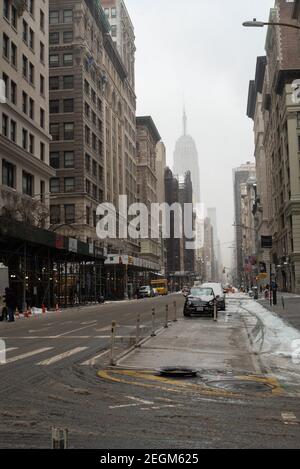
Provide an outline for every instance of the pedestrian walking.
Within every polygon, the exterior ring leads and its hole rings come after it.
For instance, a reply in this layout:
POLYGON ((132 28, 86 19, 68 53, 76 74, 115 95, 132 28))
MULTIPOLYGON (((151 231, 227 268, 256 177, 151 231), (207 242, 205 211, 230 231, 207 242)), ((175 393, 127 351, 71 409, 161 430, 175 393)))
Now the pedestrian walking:
POLYGON ((14 322, 14 314, 17 306, 17 302, 14 293, 11 288, 6 288, 5 291, 5 300, 8 316, 8 322, 14 322))

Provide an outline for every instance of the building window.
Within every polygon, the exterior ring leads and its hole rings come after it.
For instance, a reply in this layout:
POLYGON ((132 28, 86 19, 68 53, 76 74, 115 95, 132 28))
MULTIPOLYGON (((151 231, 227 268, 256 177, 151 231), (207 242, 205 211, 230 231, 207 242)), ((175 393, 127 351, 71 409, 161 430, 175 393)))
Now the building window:
POLYGON ((111 33, 112 37, 116 37, 117 35, 117 29, 116 25, 112 25, 111 28, 111 33))
POLYGON ((59 11, 57 10, 53 10, 49 12, 49 23, 52 24, 59 24, 59 11))
POLYGON ((11 64, 15 67, 17 67, 17 47, 12 41, 11 43, 11 64))
POLYGON ((22 184, 23 190, 23 194, 27 195, 32 197, 34 193, 34 179, 33 175, 30 174, 24 171, 23 170, 22 184))
POLYGON ((55 224, 59 224, 60 222, 60 206, 58 205, 52 205, 50 208, 50 222, 52 225, 55 224))
POLYGON ((63 89, 74 89, 74 76, 64 76, 63 79, 63 89))
POLYGON ((41 128, 45 129, 43 128, 45 128, 45 112, 41 107, 40 109, 40 124, 41 128))
POLYGON ((65 31, 63 34, 63 42, 66 43, 72 43, 73 41, 73 31, 65 31))
POLYGON ((11 20, 11 24, 12 26, 16 31, 17 27, 17 18, 18 20, 17 10, 15 6, 13 5, 12 4, 11 15, 12 13, 11 20))
POLYGON ((16 183, 15 179, 16 171, 16 167, 11 163, 5 160, 2 160, 2 184, 9 187, 14 188, 15 188, 16 183))
POLYGON ((13 120, 11 120, 10 125, 10 135, 11 133, 10 137, 13 142, 16 143, 17 126, 16 122, 13 120))
POLYGON ((74 123, 65 123, 64 126, 64 140, 74 140, 74 123))
POLYGON ((66 224, 70 224, 75 223, 75 205, 66 205, 64 206, 65 214, 65 222, 66 224))
POLYGON ((30 27, 29 34, 29 46, 31 50, 34 50, 34 32, 30 27))
POLYGON ((51 54, 49 57, 49 66, 53 68, 58 67, 59 67, 59 55, 57 54, 51 54))
POLYGON ((8 36, 4 33, 3 34, 3 56, 7 59, 9 60, 9 40, 8 36))
POLYGON ((63 23, 72 23, 73 21, 73 11, 71 10, 64 10, 63 13, 63 23))
POLYGON ((43 11, 41 9, 40 12, 40 29, 43 33, 45 30, 45 15, 43 11))
POLYGON ((85 168, 88 173, 90 172, 90 169, 91 159, 90 155, 86 154, 85 157, 85 168))
POLYGON ((52 178, 50 181, 50 192, 53 193, 59 193, 60 191, 60 182, 59 178, 52 178))
POLYGON ((86 224, 89 225, 90 225, 90 214, 91 212, 90 207, 87 206, 86 209, 86 224))
POLYGON ((74 112, 74 99, 64 99, 63 104, 63 112, 66 113, 70 113, 74 112))
POLYGON ((51 152, 50 155, 50 166, 55 169, 59 169, 60 165, 60 161, 59 154, 58 152, 51 152))
POLYGON ((52 45, 59 44, 59 32, 51 32, 49 35, 49 43, 52 45))
POLYGON ((42 142, 40 142, 40 157, 41 161, 45 161, 45 144, 42 142))
POLYGON ((23 40, 27 45, 28 41, 28 26, 27 22, 23 19, 23 40))
POLYGON ((73 66, 73 54, 64 54, 63 59, 63 65, 66 66, 73 66))
POLYGON ((27 57, 23 55, 22 60, 22 70, 23 76, 26 80, 28 77, 28 61, 27 57))
POLYGON ((64 152, 64 167, 67 168, 74 168, 74 152, 70 151, 66 152, 64 152))
POLYGON ((60 139, 59 124, 55 124, 50 124, 50 132, 53 141, 59 141, 60 139))
POLYGON ((33 121, 34 119, 34 101, 31 97, 29 100, 29 116, 33 121))
POLYGON ((8 20, 10 20, 10 0, 4 0, 3 3, 3 16, 8 20))
POLYGON ((40 44, 40 61, 43 63, 45 63, 45 47, 43 43, 41 41, 40 44))
POLYGON ((55 76, 56 77, 50 77, 49 82, 50 91, 51 90, 59 90, 59 77, 55 76))
POLYGON ((40 93, 43 97, 45 94, 45 79, 43 75, 40 75, 40 93))
POLYGON ((2 134, 3 136, 8 138, 9 126, 8 122, 9 122, 8 116, 6 114, 2 114, 2 134))
POLYGON ((111 16, 112 18, 116 18, 117 15, 116 8, 111 8, 111 16))
POLYGON ((35 140, 33 135, 31 133, 29 136, 29 152, 34 155, 35 151, 35 140))
POLYGON ((49 103, 49 110, 50 114, 56 114, 60 112, 60 107, 59 102, 60 104, 59 100, 50 100, 49 103))
POLYGON ((5 95, 8 100, 9 98, 9 79, 7 75, 3 72, 2 77, 5 84, 5 95))
POLYGON ((33 64, 31 62, 29 65, 29 78, 30 84, 34 85, 35 79, 35 69, 33 64))
POLYGON ((74 192, 75 188, 75 179, 72 177, 67 177, 65 178, 64 179, 64 192, 66 193, 70 192, 74 192))
POLYGON ((17 103, 17 86, 15 82, 11 80, 11 102, 16 105, 17 103))
POLYGON ((89 194, 90 194, 91 190, 91 184, 89 180, 87 178, 86 180, 86 193, 89 194))
POLYGON ((28 131, 25 129, 23 129, 22 132, 22 147, 26 152, 28 148, 28 131))

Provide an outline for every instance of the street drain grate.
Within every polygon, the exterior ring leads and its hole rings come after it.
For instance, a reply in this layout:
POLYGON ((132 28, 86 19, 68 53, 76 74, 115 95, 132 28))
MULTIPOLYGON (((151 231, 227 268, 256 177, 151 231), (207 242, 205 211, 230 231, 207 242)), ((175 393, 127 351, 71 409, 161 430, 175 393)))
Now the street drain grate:
POLYGON ((198 371, 197 370, 185 367, 166 367, 162 368, 158 371, 161 376, 168 377, 181 378, 185 378, 196 377, 198 373, 198 371))
POLYGON ((249 380, 231 379, 225 379, 227 380, 210 381, 206 383, 206 385, 213 388, 224 389, 228 391, 236 392, 253 393, 262 393, 271 392, 275 387, 270 384, 265 382, 253 381, 249 380))

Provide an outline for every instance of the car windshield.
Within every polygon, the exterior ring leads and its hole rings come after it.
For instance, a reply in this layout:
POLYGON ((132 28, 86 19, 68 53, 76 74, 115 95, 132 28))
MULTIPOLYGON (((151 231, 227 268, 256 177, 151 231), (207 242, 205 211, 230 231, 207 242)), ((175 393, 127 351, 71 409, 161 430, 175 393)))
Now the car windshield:
POLYGON ((140 290, 140 291, 144 290, 148 290, 151 288, 146 286, 145 287, 141 287, 140 290))
POLYGON ((210 288, 192 288, 191 291, 191 295, 196 296, 213 296, 213 290, 210 288))

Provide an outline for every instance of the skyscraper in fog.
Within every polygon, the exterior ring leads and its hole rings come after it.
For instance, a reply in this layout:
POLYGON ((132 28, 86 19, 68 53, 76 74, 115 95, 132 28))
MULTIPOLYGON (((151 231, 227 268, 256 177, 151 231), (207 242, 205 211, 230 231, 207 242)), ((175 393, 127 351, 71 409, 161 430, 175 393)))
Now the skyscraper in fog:
POLYGON ((177 140, 174 155, 174 175, 179 176, 185 175, 187 171, 191 172, 192 181, 194 197, 194 202, 199 203, 200 201, 200 174, 198 156, 197 148, 194 140, 191 136, 187 134, 187 117, 184 109, 183 118, 183 135, 177 140))

